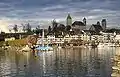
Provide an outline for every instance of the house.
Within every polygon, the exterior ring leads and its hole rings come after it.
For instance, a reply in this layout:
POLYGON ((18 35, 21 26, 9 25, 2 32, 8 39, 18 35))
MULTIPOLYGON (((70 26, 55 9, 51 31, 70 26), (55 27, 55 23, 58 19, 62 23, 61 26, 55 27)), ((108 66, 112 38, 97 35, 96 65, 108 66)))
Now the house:
POLYGON ((92 24, 89 30, 91 31, 95 31, 98 35, 99 33, 99 32, 103 30, 103 29, 100 25, 94 24, 92 24))
POLYGON ((86 29, 86 26, 83 22, 79 21, 75 21, 72 25, 71 27, 74 32, 78 34, 79 33, 81 33, 79 32, 86 29))

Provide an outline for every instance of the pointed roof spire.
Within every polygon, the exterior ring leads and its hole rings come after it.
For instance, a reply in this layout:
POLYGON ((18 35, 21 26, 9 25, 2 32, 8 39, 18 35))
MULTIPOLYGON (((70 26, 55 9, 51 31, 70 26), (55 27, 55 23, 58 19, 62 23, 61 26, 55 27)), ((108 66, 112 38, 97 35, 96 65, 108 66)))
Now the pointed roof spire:
POLYGON ((70 15, 70 13, 68 13, 67 19, 72 19, 70 15))
POLYGON ((85 16, 83 19, 84 20, 86 20, 85 16))

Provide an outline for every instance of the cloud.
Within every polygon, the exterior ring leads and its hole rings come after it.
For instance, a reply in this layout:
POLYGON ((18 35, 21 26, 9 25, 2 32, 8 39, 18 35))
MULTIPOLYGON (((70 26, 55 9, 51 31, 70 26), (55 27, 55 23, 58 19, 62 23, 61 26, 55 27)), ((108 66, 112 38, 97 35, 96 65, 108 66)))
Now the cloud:
POLYGON ((93 24, 97 22, 97 21, 101 21, 103 18, 107 19, 108 26, 118 26, 120 18, 120 13, 119 15, 120 9, 120 1, 118 0, 0 0, 0 21, 3 21, 7 23, 8 25, 15 24, 28 23, 28 22, 32 24, 32 27, 36 27, 36 25, 40 24, 45 26, 46 27, 50 25, 51 25, 51 21, 54 19, 56 19, 65 24, 66 17, 69 12, 73 18, 73 21, 78 20, 82 20, 83 17, 86 17, 87 19, 87 24, 93 24))

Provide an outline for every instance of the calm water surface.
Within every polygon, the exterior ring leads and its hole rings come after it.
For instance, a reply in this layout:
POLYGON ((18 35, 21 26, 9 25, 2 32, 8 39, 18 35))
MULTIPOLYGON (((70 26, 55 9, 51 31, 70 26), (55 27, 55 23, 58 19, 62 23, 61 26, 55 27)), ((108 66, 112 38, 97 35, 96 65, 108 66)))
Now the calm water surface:
POLYGON ((53 51, 45 52, 41 52, 34 54, 30 52, 18 53, 11 49, 12 50, 6 51, 0 50, 0 77, 111 77, 111 73, 112 71, 111 66, 112 68, 112 62, 110 58, 112 58, 115 54, 116 52, 120 50, 120 48, 116 48, 112 47, 110 48, 105 48, 101 49, 95 48, 78 48, 60 49, 56 49, 53 51), (36 58, 35 56, 36 54, 36 58))

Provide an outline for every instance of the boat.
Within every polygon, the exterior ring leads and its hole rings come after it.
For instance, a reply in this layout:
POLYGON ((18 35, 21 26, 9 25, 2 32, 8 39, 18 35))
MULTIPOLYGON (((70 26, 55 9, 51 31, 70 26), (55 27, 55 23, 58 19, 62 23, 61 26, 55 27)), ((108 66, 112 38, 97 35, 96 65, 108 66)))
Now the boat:
POLYGON ((36 50, 47 51, 52 51, 54 49, 52 47, 47 45, 45 46, 41 46, 39 45, 36 49, 36 50))
POLYGON ((36 50, 41 51, 52 51, 54 49, 52 47, 47 44, 48 45, 45 45, 44 40, 44 30, 43 28, 42 36, 41 40, 40 38, 38 38, 38 42, 37 42, 39 45, 37 45, 36 50), (42 42, 42 46, 41 44, 40 46, 41 43, 39 42, 42 42))

